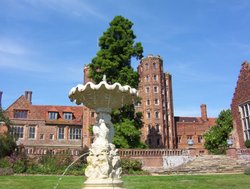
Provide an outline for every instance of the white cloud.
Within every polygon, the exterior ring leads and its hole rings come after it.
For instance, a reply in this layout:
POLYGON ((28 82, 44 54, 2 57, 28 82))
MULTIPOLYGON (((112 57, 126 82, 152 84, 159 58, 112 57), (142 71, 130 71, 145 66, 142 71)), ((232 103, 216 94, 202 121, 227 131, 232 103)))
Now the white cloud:
POLYGON ((0 54, 4 54, 21 55, 28 54, 29 52, 29 50, 23 46, 18 43, 17 42, 6 39, 0 39, 0 54))
POLYGON ((34 50, 32 50, 26 46, 26 45, 11 39, 0 39, 0 66, 1 70, 3 69, 7 69, 12 72, 12 69, 17 70, 23 71, 40 72, 49 72, 50 69, 44 64, 38 63, 35 57, 33 56, 36 54, 34 50))
POLYGON ((73 16, 80 17, 85 17, 88 15, 90 15, 102 20, 106 20, 106 18, 99 12, 101 11, 96 10, 96 8, 92 6, 85 1, 79 0, 35 0, 37 1, 29 0, 25 0, 25 2, 29 4, 38 9, 43 8, 47 9, 51 9, 54 11, 60 12, 65 14, 69 14, 73 16))

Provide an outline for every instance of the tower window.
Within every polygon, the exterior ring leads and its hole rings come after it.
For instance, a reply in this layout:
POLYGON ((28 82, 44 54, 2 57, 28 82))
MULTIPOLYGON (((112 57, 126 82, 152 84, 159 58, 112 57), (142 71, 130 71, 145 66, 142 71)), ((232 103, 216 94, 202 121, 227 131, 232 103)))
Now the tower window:
POLYGON ((150 105, 150 100, 148 98, 147 103, 147 105, 150 105))
POLYGON ((158 79, 157 75, 154 75, 153 77, 154 81, 157 81, 158 79))
POLYGON ((158 93, 158 87, 156 85, 154 88, 154 93, 158 93))
POLYGON ((155 113, 155 118, 158 119, 159 119, 159 112, 157 110, 155 113))
POLYGON ((157 68, 156 63, 153 63, 153 68, 156 69, 157 68))
POLYGON ((160 132, 160 125, 158 124, 156 124, 156 131, 159 132, 160 132))
POLYGON ((150 112, 147 112, 147 117, 149 120, 150 116, 150 112))
POLYGON ((159 105, 159 101, 156 97, 155 101, 155 105, 159 105))

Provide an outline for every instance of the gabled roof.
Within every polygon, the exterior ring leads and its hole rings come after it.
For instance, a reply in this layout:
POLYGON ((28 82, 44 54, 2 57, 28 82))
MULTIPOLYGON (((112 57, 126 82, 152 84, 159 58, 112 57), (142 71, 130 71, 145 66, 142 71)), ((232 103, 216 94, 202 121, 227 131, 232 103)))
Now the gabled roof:
POLYGON ((18 109, 21 110, 28 110, 28 120, 44 120, 46 123, 51 124, 57 124, 78 125, 82 125, 83 111, 83 106, 63 106, 43 105, 33 105, 26 99, 24 95, 22 95, 13 103, 6 109, 6 113, 10 119, 14 118, 13 111, 18 109), (50 120, 49 117, 49 112, 52 112, 50 111, 58 112, 59 114, 58 119, 56 120, 50 120), (64 115, 62 114, 66 112, 72 112, 73 116, 73 120, 64 120, 64 115))
POLYGON ((176 123, 201 123, 199 124, 208 123, 206 124, 213 126, 211 125, 215 125, 215 122, 217 118, 211 118, 211 117, 204 121, 201 117, 187 117, 175 116, 174 119, 176 123))

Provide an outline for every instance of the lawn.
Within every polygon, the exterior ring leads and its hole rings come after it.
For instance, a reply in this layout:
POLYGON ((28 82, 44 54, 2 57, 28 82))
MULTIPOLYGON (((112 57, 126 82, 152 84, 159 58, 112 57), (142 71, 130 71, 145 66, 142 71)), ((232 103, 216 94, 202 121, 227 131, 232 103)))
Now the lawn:
MULTIPOLYGON (((197 176, 191 175, 186 175, 184 176, 125 176, 121 179, 124 181, 124 187, 128 189, 205 189, 250 189, 250 176, 244 175, 201 175, 197 176)), ((59 177, 55 176, 0 176, 0 189, 53 189, 56 185, 59 177)), ((64 176, 60 182, 57 189, 81 189, 84 178, 79 176, 64 176)))

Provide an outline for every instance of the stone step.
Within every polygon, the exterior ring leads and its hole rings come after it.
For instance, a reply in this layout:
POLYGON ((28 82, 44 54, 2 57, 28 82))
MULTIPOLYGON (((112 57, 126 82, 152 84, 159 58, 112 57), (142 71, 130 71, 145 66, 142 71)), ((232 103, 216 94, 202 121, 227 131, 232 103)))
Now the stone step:
POLYGON ((207 155, 203 156, 200 156, 196 157, 193 161, 190 161, 185 164, 181 165, 178 167, 173 168, 169 170, 162 173, 172 174, 176 173, 176 174, 180 173, 181 174, 195 174, 216 173, 243 173, 246 167, 250 165, 250 161, 248 161, 241 159, 237 159, 233 158, 223 155, 207 155))

